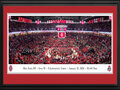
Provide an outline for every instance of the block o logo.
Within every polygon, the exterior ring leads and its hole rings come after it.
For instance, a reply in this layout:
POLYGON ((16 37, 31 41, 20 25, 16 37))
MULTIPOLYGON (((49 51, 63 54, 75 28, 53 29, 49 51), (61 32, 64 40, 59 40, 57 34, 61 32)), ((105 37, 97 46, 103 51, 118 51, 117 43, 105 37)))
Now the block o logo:
POLYGON ((12 71, 13 69, 12 65, 9 66, 9 71, 12 71))
POLYGON ((59 32, 59 36, 58 34, 59 38, 65 38, 66 34, 65 36, 65 32, 59 32))

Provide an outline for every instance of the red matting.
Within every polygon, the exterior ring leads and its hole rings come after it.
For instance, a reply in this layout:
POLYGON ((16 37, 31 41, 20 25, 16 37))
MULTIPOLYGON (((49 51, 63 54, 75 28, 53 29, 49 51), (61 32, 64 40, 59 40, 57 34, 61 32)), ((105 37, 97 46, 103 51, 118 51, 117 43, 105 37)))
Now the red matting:
POLYGON ((3 31, 3 49, 4 47, 3 56, 3 66, 4 70, 3 75, 3 84, 117 84, 117 7, 115 6, 4 6, 3 15, 4 19, 3 26, 4 24, 3 31), (113 13, 113 39, 114 37, 113 44, 113 65, 113 74, 7 74, 7 38, 7 13, 113 13))

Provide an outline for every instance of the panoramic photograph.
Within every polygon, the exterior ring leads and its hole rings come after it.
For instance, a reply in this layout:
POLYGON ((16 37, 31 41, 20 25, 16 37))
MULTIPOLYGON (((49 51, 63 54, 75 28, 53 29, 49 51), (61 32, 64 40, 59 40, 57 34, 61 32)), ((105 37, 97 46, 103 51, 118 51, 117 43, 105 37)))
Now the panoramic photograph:
POLYGON ((8 40, 9 46, 8 44, 9 50, 9 60, 8 64, 111 64, 112 62, 112 16, 101 16, 97 15, 99 16, 9 16, 9 19, 8 24, 9 22, 8 31, 8 40))

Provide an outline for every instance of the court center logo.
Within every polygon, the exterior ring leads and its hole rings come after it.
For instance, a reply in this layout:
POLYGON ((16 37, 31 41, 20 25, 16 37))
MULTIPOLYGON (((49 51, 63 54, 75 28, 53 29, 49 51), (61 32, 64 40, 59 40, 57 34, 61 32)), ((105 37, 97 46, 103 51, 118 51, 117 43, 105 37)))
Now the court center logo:
POLYGON ((110 72, 111 70, 111 66, 108 66, 107 70, 110 72))
POLYGON ((12 65, 9 66, 9 71, 12 71, 13 69, 12 65))

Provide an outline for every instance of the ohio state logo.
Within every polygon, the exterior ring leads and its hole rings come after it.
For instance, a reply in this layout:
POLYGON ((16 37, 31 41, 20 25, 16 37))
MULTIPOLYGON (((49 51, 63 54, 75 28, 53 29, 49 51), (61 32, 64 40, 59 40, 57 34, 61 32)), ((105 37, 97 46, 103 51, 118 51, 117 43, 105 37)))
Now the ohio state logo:
POLYGON ((9 71, 12 71, 13 69, 12 65, 9 66, 9 71))
POLYGON ((107 70, 110 72, 111 70, 111 66, 108 66, 107 70))
POLYGON ((65 32, 59 32, 58 37, 61 38, 65 38, 66 34, 65 36, 65 32))

